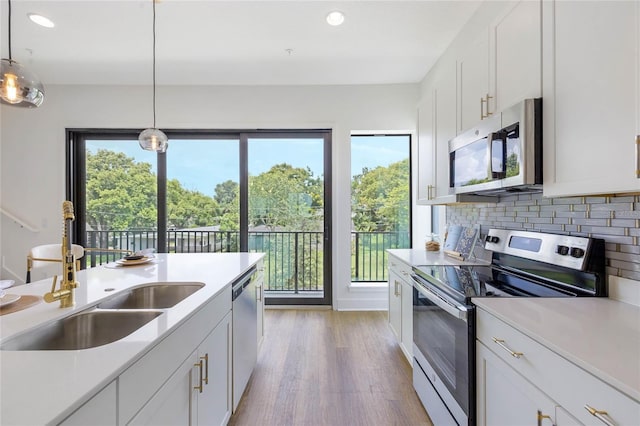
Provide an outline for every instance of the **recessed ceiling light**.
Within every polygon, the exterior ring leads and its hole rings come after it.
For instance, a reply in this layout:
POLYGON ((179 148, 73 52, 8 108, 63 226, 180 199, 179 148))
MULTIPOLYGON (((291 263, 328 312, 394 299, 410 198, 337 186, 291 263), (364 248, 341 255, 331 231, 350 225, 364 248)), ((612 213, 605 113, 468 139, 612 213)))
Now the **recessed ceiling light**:
POLYGON ((28 13, 28 16, 30 20, 39 25, 48 28, 53 28, 55 25, 50 19, 44 16, 38 14, 32 13, 28 13))
POLYGON ((332 11, 327 15, 326 20, 328 24, 333 26, 337 26, 341 25, 344 21, 345 17, 343 13, 339 11, 332 11))

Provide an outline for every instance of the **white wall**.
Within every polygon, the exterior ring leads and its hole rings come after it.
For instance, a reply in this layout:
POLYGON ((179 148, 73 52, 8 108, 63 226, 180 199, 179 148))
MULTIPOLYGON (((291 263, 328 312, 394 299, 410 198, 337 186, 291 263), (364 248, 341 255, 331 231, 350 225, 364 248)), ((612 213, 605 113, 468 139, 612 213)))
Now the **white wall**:
MULTIPOLYGON (((197 88, 172 86, 158 88, 157 122, 159 127, 180 129, 199 128, 214 129, 237 128, 333 128, 333 271, 334 309, 386 309, 386 292, 350 291, 350 131, 355 130, 391 130, 415 132, 418 85, 382 85, 378 86, 264 86, 256 87, 232 86, 197 88)), ((61 204, 65 197, 65 128, 146 128, 152 123, 151 87, 69 86, 48 86, 43 106, 32 111, 4 106, 0 107, 1 132, 0 147, 0 205, 26 222, 39 228, 38 232, 30 232, 3 216, 0 225, 0 251, 3 278, 24 279, 27 251, 34 245, 59 241, 62 227, 61 204)), ((425 210, 415 211, 414 221, 421 224, 415 228, 423 236, 425 210)))

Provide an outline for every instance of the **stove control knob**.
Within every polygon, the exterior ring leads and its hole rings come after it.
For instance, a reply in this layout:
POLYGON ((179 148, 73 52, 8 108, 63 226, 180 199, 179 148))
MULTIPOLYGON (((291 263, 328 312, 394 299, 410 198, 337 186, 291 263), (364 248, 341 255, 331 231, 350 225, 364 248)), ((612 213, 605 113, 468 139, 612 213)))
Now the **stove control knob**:
POLYGON ((496 236, 493 236, 487 235, 485 239, 486 242, 494 243, 498 243, 500 239, 496 236))
POLYGON ((564 256, 568 254, 569 254, 569 246, 559 245, 557 247, 556 253, 558 253, 560 255, 564 256))
POLYGON ((577 258, 582 258, 585 254, 585 250, 580 248, 572 247, 570 253, 572 257, 577 258))

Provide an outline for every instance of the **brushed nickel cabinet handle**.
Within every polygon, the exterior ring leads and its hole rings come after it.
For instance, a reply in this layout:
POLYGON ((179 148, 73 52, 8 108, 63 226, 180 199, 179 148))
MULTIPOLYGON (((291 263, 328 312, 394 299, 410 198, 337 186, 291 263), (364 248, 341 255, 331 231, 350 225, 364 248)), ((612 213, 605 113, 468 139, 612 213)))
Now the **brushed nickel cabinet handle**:
POLYGON ((481 107, 480 116, 480 120, 482 120, 488 117, 488 115, 485 115, 484 110, 485 103, 488 102, 483 98, 481 98, 480 101, 481 107))
POLYGON ((592 407, 587 404, 585 404, 584 408, 592 415, 600 420, 600 421, 609 426, 615 426, 615 423, 614 423, 607 418, 608 416, 608 412, 604 410, 598 410, 592 407))
POLYGON ((493 341, 505 350, 512 356, 518 359, 525 354, 521 353, 523 352, 516 352, 511 349, 505 344, 505 340, 503 339, 499 339, 495 337, 493 337, 493 341))

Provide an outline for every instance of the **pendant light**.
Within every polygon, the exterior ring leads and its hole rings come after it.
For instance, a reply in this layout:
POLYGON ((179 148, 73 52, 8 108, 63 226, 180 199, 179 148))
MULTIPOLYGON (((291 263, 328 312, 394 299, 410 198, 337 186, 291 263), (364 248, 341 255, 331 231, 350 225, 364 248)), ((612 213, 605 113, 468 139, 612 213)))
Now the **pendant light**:
POLYGON ((153 5, 153 127, 142 131, 139 136, 139 144, 144 150, 155 151, 161 153, 165 153, 168 146, 168 139, 165 133, 156 128, 156 0, 151 0, 153 5))
POLYGON ((9 58, 1 58, 0 69, 0 102, 14 106, 28 108, 38 107, 44 102, 44 87, 37 77, 19 63, 13 60, 12 56, 11 35, 11 0, 8 0, 8 36, 9 58))

